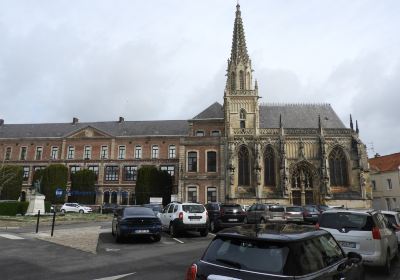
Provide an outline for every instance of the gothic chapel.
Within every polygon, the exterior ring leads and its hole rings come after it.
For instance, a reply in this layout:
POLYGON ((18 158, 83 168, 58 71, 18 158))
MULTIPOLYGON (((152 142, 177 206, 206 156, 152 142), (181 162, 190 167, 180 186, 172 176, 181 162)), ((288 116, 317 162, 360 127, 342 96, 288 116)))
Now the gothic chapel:
MULTIPOLYGON (((169 173, 173 178, 173 197, 178 200, 204 203, 217 201, 250 204, 257 202, 272 202, 297 205, 312 204, 343 205, 349 207, 371 207, 372 192, 370 184, 366 149, 359 137, 358 123, 354 129, 350 116, 350 128, 346 127, 329 104, 259 104, 259 90, 247 49, 240 8, 237 4, 233 33, 231 53, 228 63, 223 105, 216 102, 189 120, 126 121, 121 116, 118 121, 98 122, 81 122, 75 117, 71 123, 20 124, 7 124, 0 119, 0 161, 6 164, 21 165, 24 172, 21 199, 28 195, 35 171, 51 164, 63 164, 67 166, 70 174, 82 169, 89 169, 97 174, 95 204, 107 202, 123 204, 135 204, 135 189, 138 169, 145 165, 152 165, 169 173)), ((66 194, 65 201, 70 199, 66 194)), ((275 94, 269 91, 267 95, 275 94)))

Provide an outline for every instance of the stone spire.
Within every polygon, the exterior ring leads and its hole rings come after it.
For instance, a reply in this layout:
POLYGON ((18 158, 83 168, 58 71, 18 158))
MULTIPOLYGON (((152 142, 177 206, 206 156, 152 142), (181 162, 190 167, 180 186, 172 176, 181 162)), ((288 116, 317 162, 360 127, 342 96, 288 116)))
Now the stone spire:
POLYGON ((359 134, 359 131, 358 122, 356 119, 356 133, 359 134))
POLYGON ((353 132, 354 130, 352 116, 350 113, 350 127, 353 132))
POLYGON ((232 43, 231 56, 230 61, 236 64, 240 61, 241 59, 243 63, 246 63, 249 59, 246 43, 244 29, 241 14, 239 2, 236 6, 236 16, 234 25, 233 38, 232 43))

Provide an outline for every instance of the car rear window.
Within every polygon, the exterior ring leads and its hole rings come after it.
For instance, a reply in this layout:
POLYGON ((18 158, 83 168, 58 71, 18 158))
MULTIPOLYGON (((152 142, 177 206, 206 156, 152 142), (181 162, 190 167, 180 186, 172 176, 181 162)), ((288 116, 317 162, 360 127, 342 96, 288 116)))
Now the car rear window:
POLYGON ((220 205, 221 209, 229 210, 233 210, 235 209, 241 211, 243 211, 241 206, 239 205, 221 205, 221 207, 220 205))
POLYGON ((280 206, 270 206, 269 211, 272 212, 284 212, 284 208, 280 206))
POLYGON ((152 209, 144 207, 129 207, 124 209, 124 215, 154 215, 154 211, 153 213, 152 209))
POLYGON ((301 212, 304 210, 300 207, 286 207, 286 211, 289 212, 301 212))
POLYGON ((282 275, 283 271, 289 251, 289 249, 286 245, 279 243, 273 243, 251 240, 245 240, 233 238, 216 237, 212 242, 203 256, 203 260, 212 263, 229 267, 265 273, 272 273, 282 275))
POLYGON ((370 215, 354 213, 342 212, 334 213, 330 213, 324 212, 321 216, 319 223, 320 227, 331 228, 336 229, 340 229, 344 228, 349 229, 363 231, 371 231, 373 227, 373 221, 370 215))
POLYGON ((203 205, 183 205, 182 208, 184 212, 193 213, 202 213, 206 210, 205 209, 203 205))

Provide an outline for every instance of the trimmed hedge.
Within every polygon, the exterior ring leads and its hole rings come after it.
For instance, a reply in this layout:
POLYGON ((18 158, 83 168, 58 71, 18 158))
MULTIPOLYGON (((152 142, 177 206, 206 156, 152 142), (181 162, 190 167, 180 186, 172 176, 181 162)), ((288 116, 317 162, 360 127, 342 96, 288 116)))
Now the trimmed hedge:
POLYGON ((18 214, 24 215, 26 213, 29 203, 29 202, 9 201, 7 202, 0 202, 0 215, 7 216, 15 216, 18 214))
MULTIPOLYGON (((0 202, 0 216, 16 216, 17 214, 24 215, 27 211, 29 204, 29 202, 11 201, 7 201, 3 202, 0 202)), ((45 211, 46 213, 50 213, 51 207, 51 203, 46 201, 45 202, 45 211)))

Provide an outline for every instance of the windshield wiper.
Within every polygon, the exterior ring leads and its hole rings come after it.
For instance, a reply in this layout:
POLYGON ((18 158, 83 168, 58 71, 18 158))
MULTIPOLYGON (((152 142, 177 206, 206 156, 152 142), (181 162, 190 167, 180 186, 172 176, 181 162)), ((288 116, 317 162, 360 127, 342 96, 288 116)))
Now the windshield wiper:
POLYGON ((233 267, 241 269, 240 268, 243 266, 240 263, 233 261, 225 259, 217 258, 216 261, 226 264, 227 264, 233 267))

